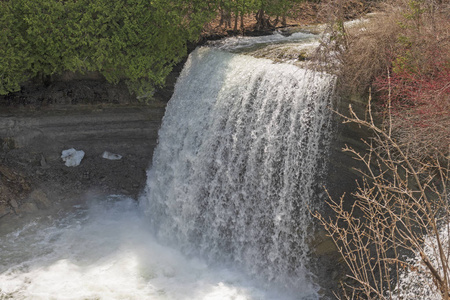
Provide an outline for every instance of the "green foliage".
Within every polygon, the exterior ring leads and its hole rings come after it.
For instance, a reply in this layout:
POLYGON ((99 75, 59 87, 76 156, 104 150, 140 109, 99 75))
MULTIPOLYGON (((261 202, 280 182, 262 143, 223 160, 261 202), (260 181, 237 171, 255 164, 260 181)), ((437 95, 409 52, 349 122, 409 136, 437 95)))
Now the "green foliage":
POLYGON ((395 74, 399 74, 405 72, 413 73, 417 73, 418 72, 417 68, 417 64, 414 57, 411 52, 411 51, 407 50, 402 54, 397 56, 392 62, 392 72, 395 74))
POLYGON ((411 19, 417 19, 421 17, 419 16, 425 12, 426 11, 422 7, 424 3, 424 1, 423 0, 419 1, 415 0, 411 0, 408 4, 409 8, 409 12, 406 14, 405 15, 406 18, 411 19))
POLYGON ((410 28, 419 29, 421 24, 421 20, 423 16, 423 15, 427 10, 424 8, 425 6, 424 0, 411 0, 407 3, 407 7, 404 13, 402 14, 404 19, 403 21, 399 23, 401 28, 404 29, 410 28), (409 22, 412 21, 412 24, 409 22))
POLYGON ((258 13, 258 17, 263 20, 267 16, 286 16, 292 5, 304 0, 119 0, 2 0, 0 6, 0 95, 20 90, 20 84, 31 78, 48 76, 66 71, 82 72, 91 71, 98 71, 110 82, 126 81, 131 91, 136 92, 139 96, 151 94, 153 88, 164 83, 166 77, 172 69, 187 53, 186 43, 198 38, 205 23, 212 19, 220 9, 241 17, 245 14, 258 13))
POLYGON ((0 93, 4 94, 10 91, 16 91, 20 89, 19 83, 24 80, 27 76, 20 72, 17 71, 25 68, 27 57, 26 41, 13 29, 18 28, 19 24, 15 18, 8 3, 4 2, 0 2, 0 21, 2 25, 0 31, 0 93))
POLYGON ((163 84, 166 77, 174 65, 186 55, 186 45, 188 41, 196 39, 200 33, 204 23, 213 17, 212 2, 196 0, 114 0, 13 0, 15 1, 0 1, 0 94, 6 94, 20 89, 20 83, 32 77, 56 74, 66 70, 82 72, 89 71, 100 71, 108 81, 116 83, 120 80, 126 80, 131 90, 141 95, 148 94, 154 86, 163 84))
POLYGON ((299 3, 304 1, 302 0, 261 0, 260 3, 260 7, 264 9, 265 9, 266 14, 272 16, 281 16, 288 15, 290 10, 295 3, 299 3))

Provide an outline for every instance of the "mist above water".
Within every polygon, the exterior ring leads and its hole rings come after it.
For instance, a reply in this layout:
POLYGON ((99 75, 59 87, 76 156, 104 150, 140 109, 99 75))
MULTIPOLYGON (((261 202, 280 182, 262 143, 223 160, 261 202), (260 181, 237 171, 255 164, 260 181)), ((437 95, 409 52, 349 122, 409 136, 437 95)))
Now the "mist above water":
POLYGON ((147 221, 140 212, 135 200, 118 196, 112 196, 107 199, 90 199, 86 204, 76 205, 65 212, 32 218, 19 225, 16 229, 7 233, 3 230, 0 239, 0 298, 25 299, 197 299, 288 299, 292 297, 274 289, 266 287, 231 268, 221 265, 211 265, 201 258, 187 257, 176 250, 159 244, 149 231, 147 221))

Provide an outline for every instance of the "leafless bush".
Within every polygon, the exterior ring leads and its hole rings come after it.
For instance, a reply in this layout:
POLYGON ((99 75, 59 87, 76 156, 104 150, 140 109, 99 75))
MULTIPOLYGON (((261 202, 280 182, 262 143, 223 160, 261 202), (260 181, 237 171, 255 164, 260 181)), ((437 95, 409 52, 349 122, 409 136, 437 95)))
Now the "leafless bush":
POLYGON ((424 159, 433 154, 435 149, 445 154, 449 154, 450 129, 450 0, 391 0, 379 1, 376 13, 364 16, 360 22, 344 23, 345 17, 344 12, 351 0, 341 0, 328 3, 329 24, 315 57, 319 68, 338 75, 338 90, 344 97, 355 96, 364 97, 370 89, 378 99, 375 108, 384 115, 390 114, 390 118, 385 118, 403 151, 409 155, 424 159))
POLYGON ((440 114, 429 115, 425 120, 424 116, 418 115, 413 111, 406 109, 402 110, 401 115, 392 118, 392 126, 394 129, 393 134, 396 138, 398 142, 407 154, 415 157, 419 160, 424 161, 437 149, 443 153, 450 153, 450 101, 446 99, 446 105, 440 114))
POLYGON ((327 9, 328 19, 328 24, 324 34, 322 42, 316 54, 316 59, 327 68, 339 73, 339 89, 346 94, 362 94, 367 91, 376 77, 386 72, 391 63, 391 57, 389 55, 395 46, 399 29, 398 19, 399 9, 392 6, 384 5, 378 8, 376 13, 369 15, 363 14, 359 15, 353 14, 362 21, 349 25, 344 23, 345 19, 344 11, 339 5, 345 6, 345 3, 334 2, 333 4, 329 4, 327 9))
POLYGON ((315 214, 336 244, 349 270, 348 276, 354 283, 343 283, 342 297, 356 299, 395 299, 401 292, 398 279, 401 272, 419 272, 417 268, 407 257, 412 253, 418 253, 425 271, 432 279, 431 283, 443 299, 449 299, 450 285, 449 250, 448 239, 443 241, 439 233, 443 230, 450 232, 449 181, 449 157, 436 152, 434 156, 428 158, 427 163, 406 154, 393 136, 389 127, 385 128, 376 125, 369 107, 366 120, 359 118, 350 107, 350 117, 344 117, 344 123, 355 123, 373 132, 373 138, 365 142, 369 151, 364 154, 347 147, 343 150, 350 153, 364 165, 365 170, 358 170, 364 178, 353 195, 355 201, 349 210, 344 204, 344 196, 338 202, 330 198, 328 205, 335 212, 336 218, 326 218, 319 213, 315 214), (428 237, 432 237, 436 240, 431 246, 431 251, 425 249, 424 241, 428 237))
POLYGON ((384 72, 376 78, 374 86, 378 92, 380 100, 379 104, 384 106, 386 115, 388 106, 393 117, 385 120, 392 125, 392 129, 399 143, 405 152, 412 156, 426 158, 436 149, 445 154, 449 154, 450 134, 450 8, 448 1, 443 1, 421 0, 423 1, 396 1, 402 3, 401 14, 397 19, 399 26, 395 45, 389 53, 391 60, 390 66, 384 72))

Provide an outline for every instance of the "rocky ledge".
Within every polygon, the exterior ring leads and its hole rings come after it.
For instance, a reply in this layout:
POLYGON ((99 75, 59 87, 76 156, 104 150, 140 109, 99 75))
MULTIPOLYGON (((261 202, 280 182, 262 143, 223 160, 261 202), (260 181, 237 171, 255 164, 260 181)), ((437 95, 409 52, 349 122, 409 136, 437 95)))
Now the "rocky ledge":
POLYGON ((151 162, 152 153, 157 141, 157 134, 164 112, 164 103, 155 103, 151 105, 114 105, 106 104, 66 106, 61 105, 38 109, 3 109, 0 114, 0 218, 10 214, 19 215, 50 207, 54 201, 83 194, 87 192, 106 194, 122 194, 136 198, 143 189, 146 179, 146 170, 151 162), (84 151, 85 155, 78 166, 68 167, 61 158, 62 151, 71 148, 84 151), (121 159, 108 159, 103 157, 104 151, 120 155, 121 159))

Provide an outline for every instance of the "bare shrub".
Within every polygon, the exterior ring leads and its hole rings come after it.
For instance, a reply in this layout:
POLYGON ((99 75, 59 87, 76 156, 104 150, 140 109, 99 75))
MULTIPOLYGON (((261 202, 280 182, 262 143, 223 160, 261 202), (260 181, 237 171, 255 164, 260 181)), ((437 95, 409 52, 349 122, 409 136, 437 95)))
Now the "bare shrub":
POLYGON ((328 205, 335 212, 336 218, 327 218, 316 212, 315 216, 323 225, 337 246, 349 270, 348 276, 354 283, 344 282, 341 297, 355 299, 405 299, 398 296, 403 294, 398 279, 405 271, 416 273, 425 272, 430 279, 430 290, 435 290, 442 299, 449 299, 450 285, 449 250, 448 239, 443 241, 440 233, 444 230, 447 234, 450 230, 449 183, 449 157, 437 151, 424 162, 406 154, 391 133, 390 128, 383 128, 376 125, 369 107, 366 120, 359 118, 350 107, 350 117, 344 117, 344 123, 355 123, 373 132, 373 138, 365 142, 369 151, 364 155, 348 147, 342 150, 350 153, 364 165, 365 170, 358 170, 364 178, 353 195, 355 201, 350 210, 344 206, 344 195, 338 202, 330 198, 328 205), (413 253, 417 253, 423 266, 421 270, 408 258, 413 253), (425 244, 425 239, 433 237, 434 243, 425 244))
POLYGON ((396 21, 395 13, 391 11, 381 11, 368 18, 368 22, 364 22, 346 31, 347 47, 346 51, 342 53, 341 81, 345 90, 349 93, 362 93, 366 92, 376 77, 386 72, 390 64, 390 58, 388 53, 392 51, 395 46, 395 42, 399 27, 396 21))
POLYGON ((450 129, 450 1, 424 0, 391 0, 380 2, 376 13, 365 16, 360 22, 344 24, 343 8, 349 0, 340 0, 328 5, 330 21, 316 56, 320 68, 338 75, 339 79, 338 89, 343 96, 355 95, 364 96, 370 90, 374 91, 377 100, 375 108, 390 119, 385 118, 403 151, 411 155, 425 159, 436 149, 445 154, 449 154, 450 129))
POLYGON ((341 82, 348 93, 360 93, 367 92, 373 81, 378 77, 386 74, 398 57, 405 50, 405 46, 409 46, 408 50, 413 51, 417 54, 414 58, 428 65, 429 59, 436 59, 436 51, 441 54, 448 53, 449 31, 449 6, 448 1, 443 1, 439 4, 432 0, 391 0, 378 2, 376 13, 365 15, 355 15, 355 17, 363 17, 366 21, 340 27, 337 23, 346 18, 342 15, 349 0, 336 1, 328 10, 329 20, 333 25, 330 31, 332 35, 343 35, 339 46, 343 49, 339 54, 341 82), (424 51, 425 47, 434 48, 435 52, 424 51))
POLYGON ((385 72, 376 78, 374 85, 378 92, 384 106, 389 108, 392 115, 391 119, 393 132, 395 133, 399 143, 408 154, 425 159, 435 148, 444 153, 449 154, 450 134, 450 11, 448 3, 439 4, 435 1, 403 1, 402 17, 398 18, 399 30, 395 47, 390 54, 391 65, 385 72))
POLYGON ((421 113, 417 113, 417 108, 404 109, 394 117, 392 119, 392 126, 394 129, 393 133, 401 146, 408 155, 416 157, 418 160, 425 161, 437 148, 440 152, 448 154, 450 150, 449 146, 450 142, 450 101, 447 99, 444 104, 442 110, 432 113, 428 113, 437 108, 434 106, 428 107, 428 105, 422 107, 425 111, 427 115, 421 113))

